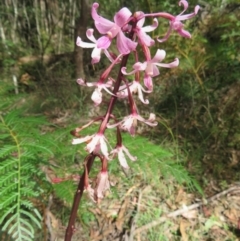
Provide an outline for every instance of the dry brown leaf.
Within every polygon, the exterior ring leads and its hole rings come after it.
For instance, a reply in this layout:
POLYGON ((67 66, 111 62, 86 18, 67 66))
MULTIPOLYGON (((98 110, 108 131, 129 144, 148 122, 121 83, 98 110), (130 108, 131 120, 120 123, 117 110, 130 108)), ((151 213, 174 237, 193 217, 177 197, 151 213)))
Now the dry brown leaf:
POLYGON ((183 188, 180 188, 178 191, 178 193, 175 201, 177 202, 175 203, 180 203, 178 202, 182 201, 183 195, 184 197, 184 192, 183 188))
POLYGON ((229 220, 233 225, 236 225, 238 221, 238 217, 237 210, 235 209, 229 209, 231 210, 226 210, 224 213, 224 214, 229 220))
POLYGON ((181 220, 180 225, 180 231, 182 238, 183 241, 188 241, 188 236, 186 232, 186 228, 190 226, 191 224, 185 220, 181 220))

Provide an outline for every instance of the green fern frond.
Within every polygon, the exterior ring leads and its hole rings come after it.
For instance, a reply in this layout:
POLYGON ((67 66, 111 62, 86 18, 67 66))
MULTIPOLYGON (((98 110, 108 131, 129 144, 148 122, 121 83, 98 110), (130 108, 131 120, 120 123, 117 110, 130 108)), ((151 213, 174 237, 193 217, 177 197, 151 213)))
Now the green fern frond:
POLYGON ((16 146, 12 145, 4 145, 0 150, 0 158, 1 158, 5 157, 14 152, 18 150, 17 149, 16 146))
POLYGON ((31 200, 39 196, 43 191, 38 182, 38 178, 40 170, 38 168, 41 163, 41 160, 48 155, 52 155, 49 144, 45 146, 41 141, 40 129, 39 125, 45 125, 46 123, 43 118, 35 117, 26 117, 21 115, 21 111, 12 111, 2 116, 0 114, 0 125, 2 128, 0 133, 1 137, 0 141, 3 145, 0 149, 0 226, 3 231, 7 231, 10 236, 15 240, 22 241, 34 240, 36 230, 41 228, 41 216, 34 206, 31 200))
POLYGON ((137 161, 133 163, 129 163, 132 167, 137 169, 141 174, 145 176, 146 180, 154 181, 159 182, 160 175, 166 178, 172 177, 180 184, 186 184, 186 187, 190 189, 194 189, 202 193, 201 187, 192 176, 190 176, 188 172, 179 160, 181 160, 181 157, 175 155, 179 154, 175 152, 175 148, 165 148, 151 142, 146 138, 138 136, 134 137, 135 138, 130 137, 126 134, 123 135, 124 145, 129 149, 132 154, 138 157, 137 161))
POLYGON ((73 198, 76 190, 76 185, 71 181, 67 181, 56 184, 55 183, 54 188, 56 196, 62 200, 64 200, 67 204, 71 205, 72 203, 73 198))
POLYGON ((16 165, 16 160, 13 158, 9 157, 9 158, 5 160, 0 162, 0 173, 1 175, 5 173, 7 170, 7 172, 11 170, 12 169, 14 168, 12 167, 16 165))
POLYGON ((53 156, 53 152, 50 149, 45 146, 41 145, 37 143, 29 143, 25 142, 24 144, 22 141, 21 145, 28 149, 30 149, 35 152, 41 153, 45 153, 52 154, 53 156))

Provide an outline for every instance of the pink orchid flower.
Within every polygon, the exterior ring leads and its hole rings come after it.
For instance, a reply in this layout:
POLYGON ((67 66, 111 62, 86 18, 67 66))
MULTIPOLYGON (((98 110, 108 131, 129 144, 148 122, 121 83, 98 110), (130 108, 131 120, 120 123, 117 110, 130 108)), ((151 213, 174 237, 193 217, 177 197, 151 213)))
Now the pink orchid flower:
POLYGON ((102 34, 106 34, 107 35, 102 37, 102 42, 101 47, 105 49, 106 49, 110 46, 112 39, 116 37, 117 39, 117 47, 120 53, 123 54, 127 54, 136 49, 137 43, 131 40, 125 36, 122 30, 127 28, 127 23, 130 18, 132 14, 129 10, 129 9, 125 7, 115 14, 114 18, 114 22, 112 22, 98 15, 97 10, 100 4, 96 3, 95 2, 92 6, 92 18, 94 19, 95 25, 98 31, 102 34))
MULTIPOLYGON (((129 89, 131 93, 138 93, 138 97, 141 101, 141 102, 145 104, 149 104, 149 101, 146 99, 145 101, 143 97, 143 92, 147 93, 151 93, 151 91, 145 90, 142 86, 139 81, 134 80, 134 81, 129 84, 129 89)), ((124 85, 119 88, 119 92, 117 93, 117 97, 122 98, 127 98, 128 96, 128 91, 126 85, 124 85)))
POLYGON ((87 144, 86 149, 89 153, 95 152, 98 153, 101 151, 101 152, 108 160, 108 155, 109 155, 106 141, 107 141, 104 135, 99 133, 98 133, 94 135, 91 141, 87 144))
POLYGON ((187 10, 188 6, 188 2, 185 0, 180 0, 179 2, 179 6, 183 5, 184 9, 180 14, 175 17, 170 21, 170 25, 169 29, 167 33, 163 39, 156 39, 160 42, 163 42, 167 40, 169 37, 172 30, 174 30, 178 32, 179 34, 180 35, 186 38, 191 38, 191 34, 187 31, 183 29, 184 27, 184 26, 181 21, 189 19, 195 16, 198 12, 200 8, 197 4, 197 7, 196 5, 193 13, 183 15, 185 14, 183 13, 187 10))
POLYGON ((106 171, 100 171, 97 177, 97 183, 96 187, 94 191, 95 197, 98 199, 103 199, 105 195, 105 192, 108 190, 110 190, 110 184, 108 176, 108 172, 106 171))
POLYGON ((136 34, 138 37, 138 41, 140 41, 140 43, 145 45, 149 47, 150 46, 154 45, 155 41, 148 35, 147 36, 146 32, 150 32, 155 30, 158 26, 158 21, 155 17, 153 20, 153 24, 152 25, 143 27, 144 21, 145 23, 145 18, 141 18, 137 23, 136 28, 136 34))
POLYGON ((159 69, 156 67, 159 66, 159 67, 172 68, 176 67, 179 65, 179 61, 177 57, 173 62, 169 63, 158 63, 160 62, 165 58, 166 54, 165 50, 157 50, 156 54, 155 55, 151 60, 147 61, 143 62, 145 63, 138 62, 133 65, 133 68, 134 70, 128 73, 126 71, 126 67, 123 67, 122 69, 122 73, 126 75, 130 75, 135 73, 139 71, 145 71, 144 79, 144 83, 147 88, 151 91, 152 91, 153 87, 152 81, 152 77, 154 77, 160 74, 159 69))
POLYGON ((118 159, 120 164, 124 169, 128 169, 129 167, 127 163, 126 158, 124 154, 125 153, 127 155, 130 160, 135 161, 137 160, 137 157, 131 155, 128 149, 123 145, 119 145, 114 149, 112 150, 110 154, 113 154, 114 158, 116 154, 118 155, 118 159))
POLYGON ((87 36, 89 40, 90 40, 94 43, 89 43, 82 41, 83 40, 79 37, 77 37, 76 45, 83 48, 93 48, 92 54, 91 55, 92 59, 91 63, 94 64, 99 62, 101 57, 101 52, 103 51, 104 53, 111 62, 113 61, 112 57, 111 56, 107 50, 108 46, 105 45, 105 39, 102 37, 97 40, 95 38, 93 35, 94 30, 92 29, 88 29, 86 33, 87 36))
POLYGON ((120 128, 125 131, 127 131, 133 136, 134 136, 136 132, 137 122, 138 121, 142 122, 150 126, 155 126, 158 124, 155 120, 155 114, 151 113, 148 120, 145 119, 137 113, 135 112, 130 115, 125 117, 124 118, 123 120, 117 123, 110 125, 110 124, 106 127, 111 128, 113 128, 120 125, 120 128))
POLYGON ((107 141, 104 135, 100 133, 98 133, 93 135, 79 138, 76 138, 72 140, 72 144, 79 144, 89 142, 86 147, 85 149, 90 153, 95 152, 95 153, 99 153, 101 152, 108 160, 109 152, 108 154, 108 149, 106 141, 107 141))
POLYGON ((109 87, 110 89, 113 85, 113 81, 110 77, 109 80, 105 83, 101 82, 103 81, 93 82, 95 83, 88 82, 84 83, 86 82, 81 78, 77 80, 77 83, 80 85, 90 87, 96 87, 91 97, 91 98, 93 101, 95 106, 98 106, 102 101, 102 89, 103 89, 111 95, 113 95, 111 91, 108 90, 109 87))

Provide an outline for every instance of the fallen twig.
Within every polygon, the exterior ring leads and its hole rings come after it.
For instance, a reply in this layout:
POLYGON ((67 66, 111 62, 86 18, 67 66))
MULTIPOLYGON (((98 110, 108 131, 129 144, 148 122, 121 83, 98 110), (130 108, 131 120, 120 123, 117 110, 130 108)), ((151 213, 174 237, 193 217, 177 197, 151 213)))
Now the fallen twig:
POLYGON ((160 224, 167 220, 167 219, 172 217, 176 217, 183 214, 184 213, 194 209, 198 208, 211 202, 231 192, 238 190, 240 190, 240 186, 234 186, 217 194, 203 201, 193 204, 189 206, 184 206, 186 207, 177 210, 166 215, 143 226, 139 228, 134 231, 134 235, 138 234, 142 232, 160 224))

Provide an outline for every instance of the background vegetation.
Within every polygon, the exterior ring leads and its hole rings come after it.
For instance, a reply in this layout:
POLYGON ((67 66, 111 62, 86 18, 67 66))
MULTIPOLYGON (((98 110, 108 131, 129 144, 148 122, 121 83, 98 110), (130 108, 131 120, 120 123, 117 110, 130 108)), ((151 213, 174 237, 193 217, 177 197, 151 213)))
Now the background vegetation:
MULTIPOLYGON (((93 67, 89 63, 89 52, 76 48, 75 41, 77 34, 84 39, 86 29, 93 26, 88 14, 91 2, 81 1, 43 0, 4 0, 0 4, 0 153, 0 240, 53 240, 63 231, 68 219, 70 209, 78 178, 81 173, 84 151, 78 146, 73 148, 69 131, 84 123, 99 111, 91 107, 88 89, 80 89, 75 80, 82 75, 93 81, 105 66, 104 62, 93 67)), ((174 34, 167 43, 159 44, 157 48, 166 49, 168 59, 178 56, 180 60, 179 68, 172 70, 161 70, 161 76, 155 79, 154 92, 150 100, 150 107, 158 116, 159 125, 154 130, 140 129, 142 137, 138 136, 134 139, 124 135, 125 143, 139 158, 138 162, 130 163, 132 170, 126 177, 120 170, 117 161, 110 163, 110 174, 113 178, 112 189, 105 204, 111 210, 109 203, 120 202, 120 210, 125 210, 125 222, 121 227, 121 232, 114 235, 120 237, 133 216, 138 216, 137 224, 141 226, 160 216, 165 210, 160 204, 176 194, 177 190, 183 190, 200 197, 203 189, 206 197, 215 193, 210 183, 222 190, 233 183, 239 181, 240 155, 240 73, 240 4, 235 0, 223 0, 201 1, 193 0, 189 2, 189 12, 197 4, 201 5, 201 10, 196 18, 186 24, 186 28, 193 34, 189 41, 174 34), (143 201, 145 209, 141 212, 132 205, 127 216, 124 206, 131 195, 131 204, 138 193, 137 189, 142 190, 143 201)), ((139 10, 146 12, 166 11, 177 14, 182 10, 175 0, 161 2, 152 0, 131 1, 115 0, 108 4, 99 0, 102 15, 111 18, 113 13, 123 6, 129 7, 132 12, 139 10)), ((96 231, 93 227, 100 229, 100 211, 94 211, 94 206, 86 197, 79 209, 78 222, 85 240, 96 231)), ((179 240, 179 231, 170 222, 156 229, 151 229, 147 234, 148 240, 179 240), (171 234, 164 231, 171 228, 171 234)), ((160 21, 161 28, 152 34, 156 36, 164 34, 169 23, 160 21)), ((119 212, 111 211, 111 223, 118 221, 119 212)), ((116 112, 124 117, 126 111, 120 102, 116 112)), ((204 237, 199 234, 202 240, 211 240, 204 229, 204 237)), ((97 164, 91 178, 97 173, 97 164)), ((142 109, 142 114, 146 113, 146 109, 142 109)))

